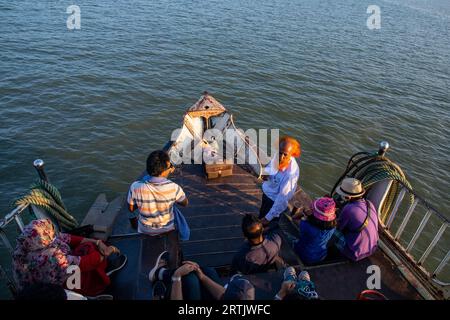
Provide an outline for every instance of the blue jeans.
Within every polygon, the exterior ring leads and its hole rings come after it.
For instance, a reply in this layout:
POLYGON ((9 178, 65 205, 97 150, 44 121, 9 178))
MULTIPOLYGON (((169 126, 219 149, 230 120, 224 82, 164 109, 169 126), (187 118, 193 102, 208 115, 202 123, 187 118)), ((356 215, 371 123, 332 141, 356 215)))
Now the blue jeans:
MULTIPOLYGON (((183 300, 208 300, 210 301, 215 299, 204 286, 203 286, 195 272, 191 272, 191 273, 187 275, 182 278, 182 282, 183 300)), ((217 283, 221 283, 220 279, 215 269, 208 267, 201 267, 204 274, 217 283)))
POLYGON ((336 229, 333 235, 335 238, 335 242, 334 244, 339 251, 342 252, 346 246, 346 242, 344 234, 340 231, 336 229))

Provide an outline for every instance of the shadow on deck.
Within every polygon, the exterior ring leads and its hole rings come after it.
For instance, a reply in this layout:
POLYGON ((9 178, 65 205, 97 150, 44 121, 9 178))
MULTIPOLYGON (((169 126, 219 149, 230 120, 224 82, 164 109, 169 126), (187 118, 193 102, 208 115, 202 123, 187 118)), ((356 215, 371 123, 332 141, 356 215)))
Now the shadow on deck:
MULTIPOLYGON (((192 260, 204 266, 214 267, 221 270, 225 283, 228 276, 223 273, 231 263, 233 257, 243 242, 241 227, 242 216, 247 213, 258 214, 262 194, 260 184, 255 177, 239 166, 235 166, 233 176, 209 180, 205 179, 202 167, 198 165, 188 165, 177 169, 171 180, 182 186, 190 201, 190 206, 181 209, 191 227, 191 237, 189 241, 181 242, 181 247, 185 260, 192 260)), ((295 233, 287 221, 282 220, 281 227, 284 237, 281 255, 289 265, 308 270, 320 296, 324 299, 355 299, 358 294, 367 288, 367 266, 378 265, 381 271, 381 292, 391 299, 421 299, 420 295, 405 279, 387 256, 380 250, 371 257, 356 263, 346 261, 311 267, 304 266, 289 245, 286 235, 295 233)), ((153 266, 159 253, 176 243, 176 239, 161 237, 154 238, 135 234, 128 221, 128 210, 124 203, 114 225, 111 242, 128 255, 128 265, 113 278, 112 292, 117 299, 151 299, 151 284, 148 278, 148 272, 153 266), (131 234, 127 236, 113 238, 120 234, 131 234)), ((282 270, 247 276, 255 286, 257 299, 272 299, 280 287, 282 280, 282 270)), ((309 206, 311 199, 300 189, 292 202, 297 206, 309 206)))

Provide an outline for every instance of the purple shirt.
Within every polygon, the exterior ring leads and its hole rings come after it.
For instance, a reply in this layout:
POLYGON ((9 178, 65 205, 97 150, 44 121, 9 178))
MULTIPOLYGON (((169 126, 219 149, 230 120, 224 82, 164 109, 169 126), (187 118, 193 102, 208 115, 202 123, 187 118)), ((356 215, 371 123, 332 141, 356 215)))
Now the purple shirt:
POLYGON ((370 215, 368 225, 360 232, 355 232, 364 222, 367 216, 367 209, 366 200, 362 199, 346 204, 340 214, 337 227, 344 235, 346 242, 346 247, 343 253, 354 261, 360 260, 373 254, 377 247, 377 243, 379 238, 378 233, 378 214, 373 204, 369 200, 368 202, 370 206, 370 215))

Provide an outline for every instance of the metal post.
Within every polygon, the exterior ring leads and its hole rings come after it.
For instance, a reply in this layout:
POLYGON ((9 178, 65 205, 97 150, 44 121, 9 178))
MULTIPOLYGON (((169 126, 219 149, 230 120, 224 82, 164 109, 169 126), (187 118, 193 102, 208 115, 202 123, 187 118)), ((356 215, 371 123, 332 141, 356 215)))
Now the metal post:
POLYGON ((441 272, 441 271, 444 267, 448 261, 450 257, 450 251, 448 251, 446 255, 442 260, 438 266, 433 273, 433 276, 436 276, 437 274, 441 272))
POLYGON ((389 143, 386 141, 381 141, 379 145, 378 155, 380 156, 384 156, 386 152, 387 152, 390 147, 389 143))
POLYGON ((11 254, 14 250, 11 244, 4 231, 2 230, 0 230, 0 237, 3 242, 5 246, 11 254))
POLYGON ((25 227, 24 223, 20 215, 21 214, 16 214, 14 218, 21 232, 23 232, 23 231, 25 227))
POLYGON ((37 172, 40 178, 41 179, 48 182, 49 181, 44 169, 44 161, 41 159, 36 159, 33 163, 33 165, 37 172))
POLYGON ((404 229, 416 207, 420 199, 416 198, 413 203, 409 208, 402 222, 395 235, 395 239, 398 241, 400 237, 404 230, 404 229))
POLYGON ((402 188, 394 206, 393 210, 392 210, 390 215, 386 224, 386 227, 389 229, 397 213, 401 203, 404 197, 406 192, 406 188, 402 188))
POLYGON ((406 250, 408 252, 411 250, 415 243, 417 239, 420 235, 429 219, 432 213, 432 211, 430 210, 428 210, 420 223, 420 224, 413 237, 407 247, 406 250))
POLYGON ((437 243, 439 241, 447 226, 447 223, 443 223, 443 224, 428 247, 425 251, 422 256, 418 261, 419 264, 422 264, 428 256, 437 243))

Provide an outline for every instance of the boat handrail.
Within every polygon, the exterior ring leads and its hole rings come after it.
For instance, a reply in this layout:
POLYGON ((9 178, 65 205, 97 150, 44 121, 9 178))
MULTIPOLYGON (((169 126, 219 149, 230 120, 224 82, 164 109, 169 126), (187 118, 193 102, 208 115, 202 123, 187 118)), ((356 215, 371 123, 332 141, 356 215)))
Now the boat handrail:
POLYGON ((15 208, 3 218, 0 219, 0 237, 2 241, 4 246, 7 248, 10 253, 13 251, 13 247, 6 234, 5 230, 8 225, 12 222, 15 222, 16 224, 19 228, 21 232, 24 230, 25 225, 21 216, 21 213, 25 211, 29 206, 29 204, 22 204, 24 205, 20 205, 15 208))
POLYGON ((439 276, 448 263, 450 258, 450 248, 448 248, 448 243, 442 242, 442 237, 450 223, 450 220, 441 213, 415 192, 399 181, 401 188, 393 208, 381 223, 386 233, 412 262, 418 266, 428 279, 441 286, 449 286, 450 282, 443 281, 439 276), (413 256, 412 251, 416 246, 417 240, 424 232, 425 227, 432 216, 438 219, 438 223, 431 225, 433 228, 433 238, 426 249, 422 252, 419 258, 413 256), (411 238, 406 240, 404 230, 413 214, 419 206, 425 209, 425 213, 411 238), (424 263, 428 260, 431 251, 438 245, 444 243, 444 250, 445 254, 440 261, 438 265, 434 269, 424 263), (408 206, 405 214, 402 217, 399 213, 402 202, 406 195, 414 197, 414 202, 408 206), (400 242, 407 243, 406 247, 400 242), (393 224, 398 227, 393 228, 393 224))

